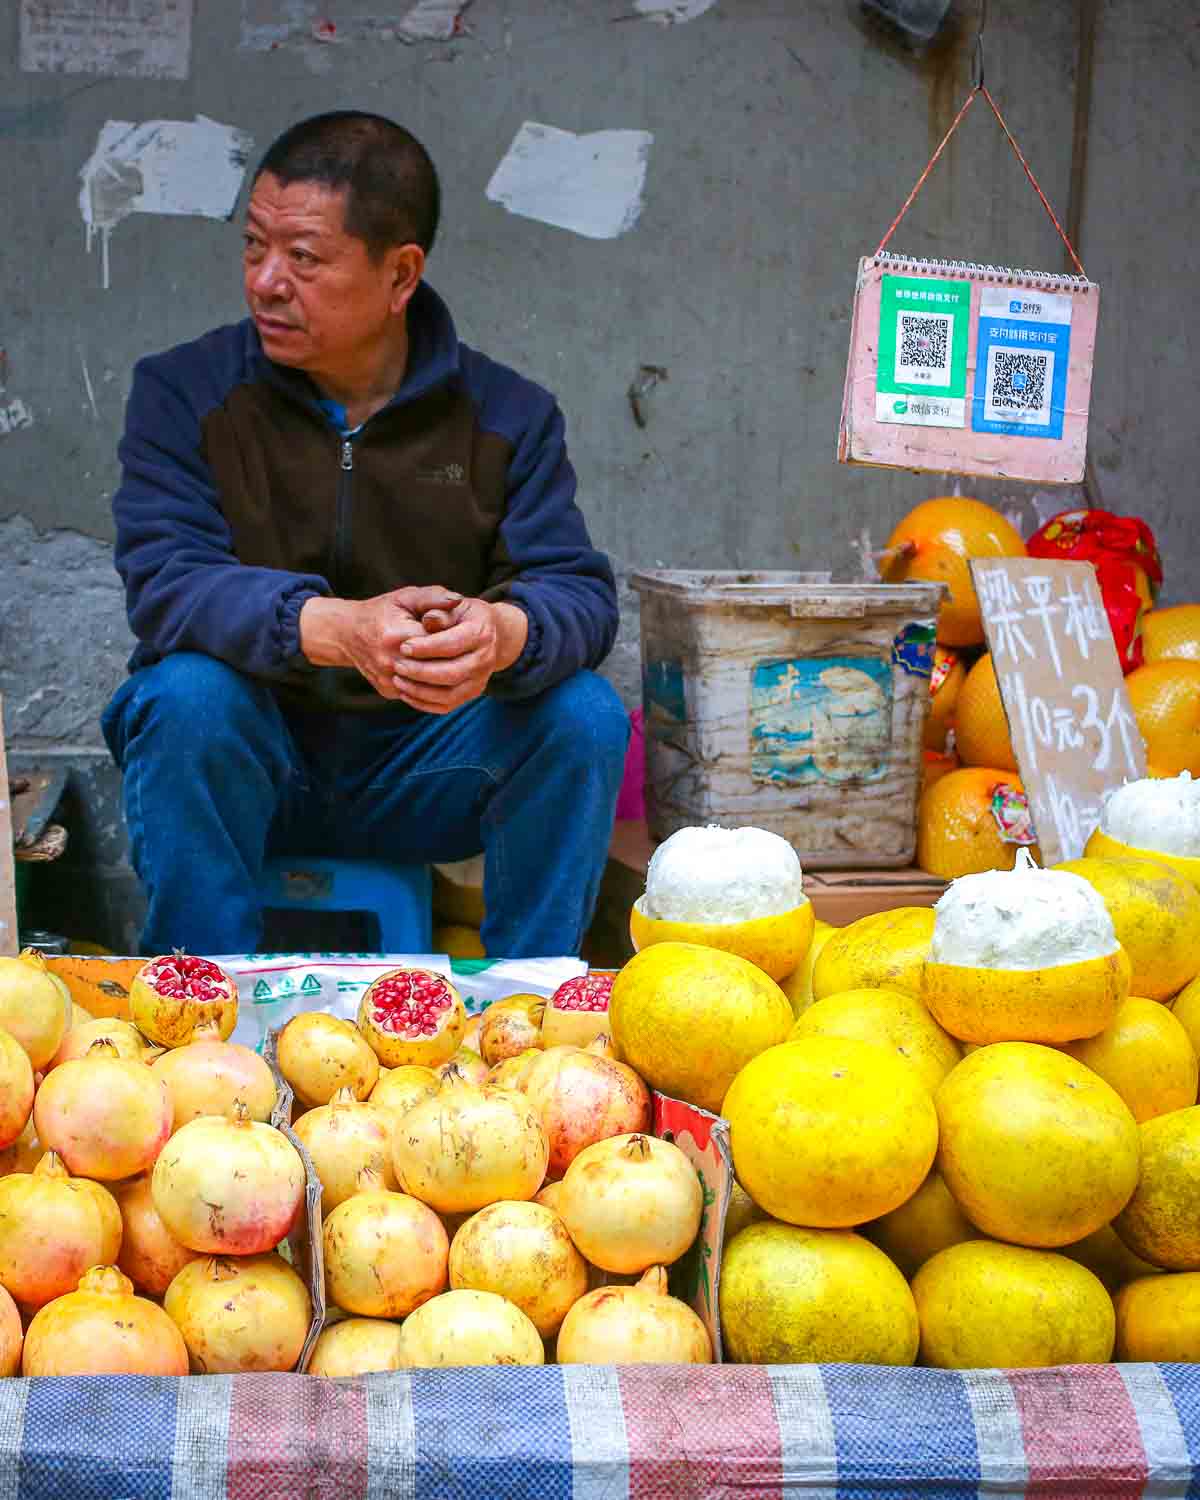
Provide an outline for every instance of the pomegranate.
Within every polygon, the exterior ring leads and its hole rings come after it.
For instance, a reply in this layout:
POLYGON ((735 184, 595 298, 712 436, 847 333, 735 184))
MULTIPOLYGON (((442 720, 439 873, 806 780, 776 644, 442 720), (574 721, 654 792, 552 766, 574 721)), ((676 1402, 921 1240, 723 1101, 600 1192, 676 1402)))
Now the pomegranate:
POLYGON ((476 1052, 480 1052, 479 1039, 479 1033, 482 1023, 483 1013, 474 1013, 467 1016, 466 1028, 460 1041, 460 1046, 468 1048, 476 1052))
POLYGON ((350 1313, 379 1318, 403 1317, 447 1287, 448 1238, 441 1222, 432 1210, 409 1195, 365 1184, 331 1213, 323 1226, 323 1244, 327 1289, 330 1302, 350 1313))
POLYGON ((532 1067, 543 1055, 541 1048, 528 1048, 523 1051, 498 1063, 488 1072, 486 1080, 490 1086, 523 1092, 532 1067))
POLYGON ((662 1266, 653 1266, 632 1286, 611 1286, 591 1291, 575 1302, 567 1314, 558 1335, 557 1356, 559 1364, 702 1364, 713 1362, 712 1342, 703 1321, 687 1304, 668 1294, 667 1274, 662 1266))
POLYGON ((114 1018, 88 1019, 81 1023, 73 1024, 65 1033, 56 1054, 44 1071, 48 1073, 63 1063, 85 1057, 94 1042, 102 1040, 110 1043, 118 1056, 128 1061, 145 1062, 147 1048, 145 1040, 132 1023, 114 1018))
POLYGON ((0 1148, 8 1148, 18 1141, 30 1120, 34 1099, 34 1072, 27 1053, 10 1033, 0 1028, 0 1148))
POLYGON ((469 1218, 453 1237, 449 1258, 450 1287, 494 1292, 506 1298, 528 1316, 544 1339, 554 1336, 571 1306, 588 1290, 587 1264, 574 1246, 557 1212, 536 1202, 495 1202, 469 1218))
POLYGON ((450 1079, 460 1082, 464 1081, 481 1085, 488 1078, 489 1068, 480 1055, 471 1049, 460 1046, 449 1060, 441 1065, 435 1070, 440 1080, 444 1082, 450 1079))
POLYGON ((129 1278, 136 1290, 147 1296, 161 1298, 175 1275, 199 1254, 181 1245, 167 1230, 153 1204, 150 1174, 145 1174, 114 1186, 113 1193, 121 1213, 123 1232, 117 1267, 129 1278))
POLYGON ((352 1089, 346 1088, 336 1093, 330 1104, 309 1111, 296 1122, 293 1131, 308 1152, 322 1184, 321 1212, 325 1216, 357 1191, 359 1174, 368 1169, 378 1176, 382 1188, 394 1190, 396 1183, 391 1158, 392 1116, 383 1108, 357 1100, 352 1089))
POLYGON ((307 1371, 309 1375, 336 1378, 402 1369, 400 1346, 400 1324, 380 1319, 352 1317, 344 1319, 325 1328, 316 1342, 307 1371))
POLYGON ((401 1331, 401 1355, 405 1368, 455 1367, 493 1365, 543 1365, 546 1351, 538 1331, 527 1315, 503 1297, 491 1292, 463 1289, 446 1292, 423 1305, 405 1321, 401 1331))
POLYGON ((575 1244, 589 1261, 607 1272, 643 1272, 656 1264, 669 1265, 687 1251, 699 1229, 704 1197, 697 1171, 675 1145, 640 1132, 601 1141, 582 1150, 565 1173, 559 1211, 575 1244))
POLYGON ((548 1152, 547 1140, 535 1113, 523 1094, 459 1082, 446 1085, 438 1095, 411 1110, 398 1125, 393 1135, 393 1161, 401 1187, 442 1214, 477 1210, 502 1199, 528 1200, 544 1181, 548 1152))
POLYGON ((188 1357, 184 1341, 171 1317, 156 1304, 134 1295, 133 1284, 113 1265, 98 1265, 88 1270, 78 1283, 78 1289, 45 1305, 33 1318, 26 1333, 21 1370, 25 1376, 138 1375, 182 1376, 188 1374, 188 1357))
POLYGON ((649 1089, 635 1071, 624 1064, 571 1047, 556 1047, 543 1052, 530 1069, 523 1088, 540 1119, 549 1144, 548 1175, 561 1178, 580 1151, 593 1144, 615 1136, 647 1131, 652 1123, 653 1108, 649 1089))
POLYGON ((173 1104, 175 1132, 198 1117, 211 1115, 234 1118, 238 1102, 243 1105, 251 1119, 265 1123, 270 1120, 277 1094, 275 1080, 267 1063, 251 1048, 227 1041, 200 1040, 162 1053, 152 1064, 153 1073, 164 1081, 173 1104))
POLYGON ((489 1067, 530 1048, 541 1048, 542 1042, 540 1026, 546 1005, 544 998, 529 994, 520 994, 490 1005, 484 1013, 479 1035, 480 1050, 489 1067))
POLYGON ((462 1001, 455 987, 440 973, 422 968, 398 968, 380 975, 367 989, 358 1009, 357 1024, 384 1066, 392 1067, 416 1064, 434 1067, 449 1060, 458 1048, 467 1022, 462 1001))
POLYGON ((153 1169, 152 1202, 170 1235, 190 1250, 220 1255, 256 1255, 273 1248, 290 1233, 303 1207, 306 1173, 301 1157, 284 1135, 267 1124, 252 1121, 242 1107, 233 1120, 205 1116, 188 1123, 168 1141, 153 1169))
POLYGON ((303 1106, 312 1107, 328 1103, 339 1089, 350 1086, 361 1101, 370 1095, 379 1077, 379 1060, 363 1035, 352 1022, 320 1012, 306 1012, 293 1017, 284 1027, 277 1039, 277 1060, 280 1071, 303 1106))
POLYGON ((190 1263, 175 1276, 164 1296, 164 1309, 178 1327, 187 1348, 191 1370, 198 1374, 233 1374, 293 1370, 304 1348, 312 1318, 312 1303, 301 1276, 276 1253, 237 1258, 201 1258, 190 1263))
POLYGON ((546 1182, 536 1195, 532 1201, 551 1209, 559 1214, 562 1194, 562 1180, 546 1182))
POLYGON ((20 1368, 23 1339, 22 1323, 18 1309, 10 1294, 0 1285, 0 1379, 16 1375, 20 1368))
POLYGON ((35 1132, 32 1113, 25 1127, 17 1139, 6 1148, 0 1150, 0 1178, 13 1173, 30 1173, 44 1154, 35 1132))
POLYGON ((414 1106, 437 1093, 441 1085, 441 1077, 432 1069, 415 1065, 410 1065, 401 1068, 381 1071, 379 1079, 369 1097, 370 1103, 387 1111, 395 1122, 414 1106))
POLYGON ((614 975, 609 972, 594 972, 566 980, 558 988, 547 1003, 541 1024, 542 1044, 546 1048, 567 1044, 583 1047, 608 1030, 608 1010, 614 975))
POLYGON ((63 1063, 46 1076, 35 1098, 34 1115, 36 1133, 47 1149, 59 1152, 71 1173, 103 1181, 114 1181, 146 1171, 155 1161, 172 1131, 172 1104, 165 1084, 141 1063, 120 1057, 112 1042, 95 1040, 84 1057, 63 1063))
POLYGON ((0 957, 0 1024, 25 1050, 35 1072, 45 1069, 58 1049, 70 1021, 70 1009, 56 980, 47 970, 41 954, 35 950, 26 950, 19 958, 0 957))
POLYGON ((152 1042, 170 1049, 202 1039, 226 1040, 234 1030, 238 1011, 238 993, 235 979, 216 962, 178 951, 150 959, 134 977, 130 997, 130 1017, 139 1030, 152 1042))
POLYGON ((121 1213, 112 1195, 98 1183, 70 1177, 59 1155, 48 1151, 30 1174, 18 1173, 0 1179, 0 1284, 22 1305, 33 1310, 76 1289, 81 1276, 91 1265, 114 1263, 120 1248, 122 1233, 121 1213))

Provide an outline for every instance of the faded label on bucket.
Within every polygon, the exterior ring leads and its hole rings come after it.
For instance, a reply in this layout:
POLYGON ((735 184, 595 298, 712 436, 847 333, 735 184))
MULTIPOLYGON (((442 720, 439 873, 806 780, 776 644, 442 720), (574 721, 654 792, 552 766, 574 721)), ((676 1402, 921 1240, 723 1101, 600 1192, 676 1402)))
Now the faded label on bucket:
POLYGON ((670 730, 685 722, 687 717, 683 666, 680 660, 647 661, 643 669, 643 695, 646 726, 652 733, 670 730))
POLYGON ((901 630, 894 639, 892 652, 893 662, 911 675, 930 677, 933 671, 936 645, 935 626, 910 623, 901 630))
POLYGON ((751 776, 757 781, 782 785, 877 780, 886 775, 891 747, 892 668, 889 661, 858 657, 816 657, 795 659, 767 659, 755 663, 751 681, 751 776))

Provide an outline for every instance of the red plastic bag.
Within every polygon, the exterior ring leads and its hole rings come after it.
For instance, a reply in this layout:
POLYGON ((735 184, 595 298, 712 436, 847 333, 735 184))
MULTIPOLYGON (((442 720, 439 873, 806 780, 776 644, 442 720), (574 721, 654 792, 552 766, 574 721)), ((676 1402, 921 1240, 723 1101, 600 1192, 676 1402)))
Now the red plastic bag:
POLYGON ((1163 577, 1160 557, 1152 530, 1143 520, 1097 509, 1064 511, 1043 525, 1026 543, 1030 557, 1092 561, 1123 669, 1127 673, 1142 664, 1141 615, 1152 605, 1163 577))

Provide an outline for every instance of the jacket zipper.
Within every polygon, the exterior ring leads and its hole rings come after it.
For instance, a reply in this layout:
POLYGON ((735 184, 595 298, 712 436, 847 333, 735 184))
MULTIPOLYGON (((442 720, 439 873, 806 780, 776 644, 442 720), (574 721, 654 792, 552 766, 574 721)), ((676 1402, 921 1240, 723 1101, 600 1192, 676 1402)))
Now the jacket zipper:
POLYGON ((337 594, 343 592, 342 571, 348 552, 353 464, 353 450, 351 437, 343 436, 340 441, 340 460, 337 487, 332 576, 331 582, 337 594))

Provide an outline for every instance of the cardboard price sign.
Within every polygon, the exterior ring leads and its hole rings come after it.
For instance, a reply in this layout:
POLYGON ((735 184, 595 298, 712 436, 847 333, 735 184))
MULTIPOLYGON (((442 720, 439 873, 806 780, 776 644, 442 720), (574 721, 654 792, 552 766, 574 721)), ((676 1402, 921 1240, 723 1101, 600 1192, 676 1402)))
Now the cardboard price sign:
POLYGON ((1146 774, 1145 746, 1131 709, 1116 648, 1091 563, 1027 558, 1004 558, 970 563, 1011 738, 1045 866, 1078 857, 1098 823, 1103 793, 1146 774))

